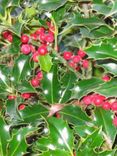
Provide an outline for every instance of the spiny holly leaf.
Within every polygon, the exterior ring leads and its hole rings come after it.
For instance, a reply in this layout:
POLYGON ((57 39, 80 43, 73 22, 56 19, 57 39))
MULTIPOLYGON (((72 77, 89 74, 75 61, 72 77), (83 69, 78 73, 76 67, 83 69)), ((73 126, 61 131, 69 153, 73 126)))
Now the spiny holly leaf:
POLYGON ((45 96, 49 104, 50 102, 50 104, 57 103, 59 101, 60 95, 60 88, 61 90, 60 85, 58 79, 58 72, 57 74, 58 70, 57 72, 58 68, 57 65, 53 65, 52 70, 51 68, 50 72, 46 73, 44 73, 43 80, 41 82, 44 96, 45 96))
POLYGON ((28 144, 26 142, 26 136, 28 135, 36 129, 37 128, 34 128, 30 126, 28 127, 22 128, 18 130, 15 134, 13 134, 12 138, 9 140, 8 145, 7 155, 12 156, 17 156, 15 155, 20 156, 28 151, 25 150, 27 150, 28 144))
POLYGON ((77 125, 77 127, 76 125, 74 129, 75 131, 81 138, 85 138, 89 135, 91 135, 96 128, 93 126, 89 125, 85 126, 87 125, 77 125))
POLYGON ((67 23, 67 27, 66 25, 63 30, 60 34, 62 34, 68 31, 72 28, 76 26, 83 27, 85 27, 90 29, 94 28, 93 29, 103 25, 105 25, 105 23, 100 19, 96 17, 84 18, 78 13, 76 14, 72 17, 71 18, 68 24, 67 23))
POLYGON ((100 87, 95 89, 95 93, 96 92, 103 95, 107 97, 117 97, 117 79, 116 78, 112 79, 112 80, 101 85, 100 86, 100 87))
POLYGON ((76 80, 78 79, 75 74, 71 71, 70 71, 66 73, 61 80, 62 84, 62 87, 61 96, 59 100, 59 103, 64 103, 70 100, 72 93, 72 89, 74 86, 76 80))
POLYGON ((100 126, 100 125, 102 126, 102 130, 103 130, 107 138, 108 144, 111 148, 113 144, 113 142, 114 142, 117 131, 115 127, 112 123, 113 113, 110 111, 103 110, 102 108, 97 108, 94 113, 94 119, 93 117, 94 123, 96 126, 100 126))
POLYGON ((61 149, 56 149, 55 151, 51 150, 50 150, 46 152, 42 152, 44 153, 40 154, 40 156, 51 156, 49 155, 54 156, 56 155, 57 156, 63 156, 61 155, 68 156, 72 156, 68 153, 70 152, 65 151, 61 151, 61 149))
POLYGON ((31 82, 26 81, 22 81, 22 82, 18 84, 17 88, 19 92, 24 93, 28 93, 26 92, 31 93, 35 93, 35 88, 29 83, 31 82))
POLYGON ((34 123, 38 122, 41 117, 42 119, 42 116, 46 117, 48 113, 48 110, 46 109, 42 106, 38 104, 35 104, 31 106, 27 106, 24 110, 19 111, 20 117, 21 115, 22 121, 20 122, 30 123, 34 123))
POLYGON ((108 60, 101 60, 97 61, 97 65, 100 67, 104 68, 105 72, 110 73, 114 75, 117 75, 117 61, 115 60, 110 59, 108 60))
POLYGON ((19 37, 15 36, 13 36, 13 41, 9 47, 8 48, 8 53, 15 54, 19 54, 20 50, 20 41, 19 37))
POLYGON ((30 56, 20 55, 15 61, 15 62, 12 72, 12 77, 14 78, 14 82, 17 83, 22 80, 26 80, 26 77, 30 75, 31 73, 31 67, 30 60, 30 56))
POLYGON ((98 129, 96 130, 84 140, 84 142, 80 145, 79 150, 77 154, 77 156, 83 156, 81 155, 86 156, 87 156, 87 153, 92 156, 96 155, 95 154, 95 148, 100 147, 103 142, 103 137, 101 133, 101 129, 98 129))
POLYGON ((72 98, 80 99, 81 98, 85 95, 93 91, 97 88, 102 84, 105 83, 103 81, 97 78, 90 78, 92 79, 83 80, 78 82, 73 89, 72 98))
POLYGON ((83 124, 87 125, 90 121, 91 123, 91 119, 82 111, 80 107, 73 105, 69 106, 67 106, 63 108, 60 112, 61 116, 62 114, 63 119, 72 124, 76 126, 77 125, 85 125, 83 124))
POLYGON ((0 156, 6 156, 6 149, 8 141, 10 138, 9 130, 9 126, 5 123, 4 119, 1 115, 0 118, 0 156))
POLYGON ((62 153, 65 153, 65 151, 70 154, 73 155, 72 148, 73 150, 73 142, 74 138, 73 136, 73 132, 69 127, 67 123, 61 119, 54 118, 52 117, 47 120, 49 128, 49 135, 48 137, 44 137, 38 140, 37 145, 40 149, 41 146, 41 148, 43 147, 44 149, 44 146, 46 150, 50 150, 49 153, 52 150, 56 152, 56 150, 60 150, 64 152, 62 153))
POLYGON ((5 66, 0 65, 0 90, 1 90, 0 94, 2 95, 9 92, 10 93, 14 92, 13 91, 13 88, 11 88, 10 83, 10 82, 7 75, 7 70, 3 67, 5 66))
POLYGON ((39 64, 41 68, 41 70, 44 70, 45 72, 49 72, 52 66, 52 59, 49 54, 44 55, 46 56, 39 56, 39 64))
POLYGON ((67 1, 68 0, 47 0, 43 2, 43 0, 39 0, 39 4, 38 2, 39 6, 39 9, 49 11, 49 12, 53 10, 55 10, 64 5, 67 1))
POLYGON ((17 100, 7 100, 6 105, 6 114, 9 115, 10 119, 11 117, 12 123, 14 123, 20 119, 20 118, 19 114, 17 110, 18 104, 17 100))
POLYGON ((110 58, 113 59, 117 59, 117 53, 116 48, 115 50, 113 46, 109 44, 103 44, 105 43, 102 44, 97 46, 93 45, 90 47, 86 49, 87 55, 88 53, 89 58, 94 58, 95 60, 106 59, 110 58))

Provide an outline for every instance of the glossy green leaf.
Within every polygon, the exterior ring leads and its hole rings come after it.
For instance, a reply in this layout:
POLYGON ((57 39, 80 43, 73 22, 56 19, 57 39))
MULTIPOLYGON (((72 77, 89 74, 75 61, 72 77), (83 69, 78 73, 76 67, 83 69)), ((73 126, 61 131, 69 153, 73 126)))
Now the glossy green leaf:
POLYGON ((79 152, 78 152, 77 156, 83 156, 81 155, 86 156, 87 156, 87 153, 92 156, 93 156, 97 153, 94 152, 94 150, 96 147, 100 147, 103 142, 103 137, 101 133, 101 129, 98 129, 96 130, 90 135, 86 138, 79 148, 79 152))
POLYGON ((46 56, 39 56, 39 64, 41 68, 41 70, 44 70, 45 72, 49 72, 52 66, 52 59, 49 54, 44 55, 46 56))
POLYGON ((107 5, 100 3, 102 4, 93 4, 93 10, 94 10, 100 13, 101 14, 105 15, 105 16, 110 12, 111 8, 111 6, 107 6, 107 5))
POLYGON ((116 75, 117 75, 117 61, 115 60, 100 60, 102 61, 97 61, 97 65, 104 68, 105 72, 110 73, 116 75))
POLYGON ((23 23, 22 21, 22 23, 17 20, 17 22, 13 25, 10 27, 11 31, 16 34, 16 35, 20 37, 21 35, 21 33, 23 25, 25 22, 23 23))
POLYGON ((110 81, 103 84, 98 88, 97 88, 94 90, 100 94, 105 95, 107 97, 117 97, 117 79, 115 79, 117 78, 113 79, 110 81))
POLYGON ((6 149, 9 138, 10 140, 9 127, 5 122, 2 116, 0 116, 0 156, 6 156, 6 149))
POLYGON ((76 133, 82 138, 86 138, 87 136, 92 134, 95 129, 95 127, 90 125, 85 126, 87 125, 77 125, 76 127, 75 125, 74 131, 75 129, 75 133, 76 133))
POLYGON ((12 93, 13 92, 13 88, 11 88, 9 80, 7 75, 7 71, 5 70, 3 69, 5 69, 4 66, 0 65, 0 89, 1 91, 0 95, 2 93, 6 93, 7 92, 12 93))
POLYGON ((14 121, 14 124, 17 120, 21 119, 20 118, 19 114, 17 110, 18 104, 17 99, 15 100, 7 100, 6 105, 6 113, 11 119, 13 124, 14 121))
POLYGON ((27 150, 28 144, 26 142, 26 137, 29 133, 33 132, 34 128, 33 129, 30 125, 29 127, 22 128, 18 130, 15 134, 13 134, 12 138, 9 140, 8 147, 7 155, 12 156, 17 156, 15 155, 20 156, 28 151, 25 150, 27 150))
POLYGON ((82 16, 78 13, 76 14, 72 17, 71 18, 71 19, 68 24, 69 25, 65 26, 63 30, 60 34, 62 34, 68 31, 72 28, 77 26, 80 27, 85 27, 90 29, 94 28, 93 29, 103 25, 105 25, 103 21, 100 19, 96 17, 85 18, 81 17, 82 16))
POLYGON ((51 156, 49 155, 54 156, 56 155, 57 156, 63 156, 61 155, 68 156, 72 156, 68 153, 70 152, 65 151, 61 151, 61 149, 56 149, 55 151, 51 150, 50 150, 46 152, 42 152, 44 153, 40 154, 40 156, 51 156))
POLYGON ((15 62, 12 72, 12 77, 14 78, 14 82, 17 83, 22 80, 26 80, 27 79, 27 75, 28 77, 31 73, 31 67, 30 60, 30 56, 22 55, 20 55, 15 61, 15 62))
POLYGON ((113 124, 112 123, 113 113, 110 111, 103 110, 102 108, 97 108, 95 111, 94 115, 94 119, 93 119, 96 126, 100 126, 100 125, 102 126, 102 130, 103 130, 105 134, 108 139, 109 146, 113 147, 112 146, 117 132, 117 130, 113 124))
POLYGON ((46 73, 44 73, 44 76, 42 81, 41 81, 43 92, 44 95, 48 102, 49 103, 51 104, 56 103, 59 101, 60 97, 60 92, 61 90, 60 85, 58 79, 58 70, 57 72, 58 68, 57 65, 53 65, 52 70, 51 68, 50 72, 46 73))
POLYGON ((12 54, 19 54, 20 50, 20 45, 21 43, 19 37, 15 36, 13 38, 13 42, 11 44, 8 48, 8 52, 12 54))
POLYGON ((73 132, 69 127, 67 123, 61 119, 53 118, 52 117, 47 120, 49 128, 49 139, 48 137, 44 137, 40 139, 39 139, 37 143, 38 147, 42 146, 45 147, 50 150, 56 151, 58 149, 64 152, 64 151, 69 152, 69 154, 73 155, 72 148, 73 150, 73 142, 74 138, 73 136, 73 132))
POLYGON ((72 124, 76 126, 77 125, 85 125, 83 124, 87 125, 90 121, 91 123, 91 119, 87 116, 85 112, 83 112, 81 108, 77 106, 73 105, 69 106, 67 106, 63 108, 60 112, 61 116, 62 114, 63 119, 72 124))
POLYGON ((83 80, 78 82, 73 89, 72 98, 80 99, 81 98, 85 95, 91 92, 96 91, 94 90, 100 86, 100 85, 104 83, 101 79, 95 78, 90 78, 92 79, 83 80))
POLYGON ((50 0, 42 1, 44 0, 39 0, 39 4, 38 2, 39 6, 39 9, 49 11, 55 10, 60 7, 64 5, 67 1, 68 0, 50 0))
POLYGON ((17 88, 19 92, 24 93, 28 93, 26 92, 31 93, 35 93, 35 88, 30 84, 31 83, 27 81, 23 81, 19 84, 18 84, 17 88))
POLYGON ((72 90, 71 90, 74 86, 75 82, 77 79, 76 75, 71 71, 70 71, 66 73, 63 77, 61 81, 63 85, 62 86, 61 96, 59 100, 59 103, 64 103, 70 100, 72 94, 72 90))
POLYGON ((31 106, 27 106, 24 110, 19 111, 19 113, 22 119, 22 122, 29 123, 34 123, 38 122, 41 117, 42 119, 42 116, 47 116, 48 112, 47 108, 46 110, 45 107, 42 106, 38 104, 35 104, 31 106))
POLYGON ((109 59, 107 58, 117 59, 117 51, 114 49, 115 48, 108 44, 103 44, 101 45, 95 46, 93 45, 90 47, 86 49, 87 55, 88 53, 89 58, 93 58, 97 60, 102 59, 109 59))

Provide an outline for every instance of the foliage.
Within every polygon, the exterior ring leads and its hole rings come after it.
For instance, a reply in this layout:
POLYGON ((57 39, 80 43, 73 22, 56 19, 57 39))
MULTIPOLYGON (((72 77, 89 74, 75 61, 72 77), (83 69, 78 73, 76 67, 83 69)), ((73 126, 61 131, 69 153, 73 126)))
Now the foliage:
POLYGON ((1 0, 0 3, 0 156, 63 156, 85 156, 89 155, 94 156, 117 156, 117 137, 117 67, 117 1, 109 0, 27 0, 1 0))

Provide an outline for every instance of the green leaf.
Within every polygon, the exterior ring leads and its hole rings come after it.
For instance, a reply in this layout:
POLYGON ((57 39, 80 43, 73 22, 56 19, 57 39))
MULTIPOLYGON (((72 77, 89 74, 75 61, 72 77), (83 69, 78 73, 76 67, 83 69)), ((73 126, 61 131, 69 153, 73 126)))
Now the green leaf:
POLYGON ((84 140, 84 142, 80 145, 79 150, 77 155, 79 156, 83 156, 81 155, 86 156, 87 156, 87 153, 91 155, 92 156, 96 155, 95 151, 94 153, 95 148, 100 147, 103 142, 103 137, 101 133, 101 129, 98 129, 96 130, 84 140))
POLYGON ((59 101, 60 97, 60 92, 61 90, 60 85, 58 79, 58 69, 57 65, 53 65, 51 70, 49 71, 51 72, 45 73, 44 72, 43 80, 41 81, 43 92, 44 95, 48 102, 49 103, 51 104, 56 103, 59 101))
POLYGON ((5 122, 2 116, 0 116, 0 156, 6 156, 6 149, 9 138, 10 140, 9 127, 5 122))
POLYGON ((6 105, 6 114, 9 115, 12 121, 12 123, 14 123, 20 119, 20 118, 19 114, 17 110, 18 104, 17 100, 7 100, 6 105))
POLYGON ((26 80, 28 78, 25 78, 31 74, 31 67, 30 60, 30 56, 20 55, 15 61, 14 68, 13 66, 12 73, 12 77, 14 78, 14 82, 17 83, 22 80, 26 80))
POLYGON ((97 60, 97 65, 103 68, 104 68, 105 72, 110 73, 114 75, 117 75, 117 61, 115 60, 99 60, 98 62, 97 60))
POLYGON ((85 95, 91 92, 96 91, 94 90, 100 86, 100 85, 104 83, 101 79, 95 78, 90 78, 92 79, 83 80, 79 81, 75 86, 73 89, 72 98, 80 99, 81 98, 85 95))
POLYGON ((93 45, 90 47, 86 49, 87 55, 88 53, 89 58, 94 58, 95 60, 104 59, 112 58, 113 59, 117 59, 117 51, 113 48, 115 47, 113 47, 109 44, 105 44, 103 43, 102 45, 98 45, 98 46, 93 45))
POLYGON ((8 46, 8 51, 7 52, 11 54, 19 54, 20 50, 20 46, 21 42, 19 37, 15 36, 13 36, 13 41, 9 47, 8 46))
POLYGON ((72 94, 72 90, 71 90, 74 86, 74 84, 77 79, 76 75, 71 71, 68 71, 63 77, 61 81, 63 85, 62 84, 61 98, 59 99, 59 103, 64 103, 70 100, 72 94))
POLYGON ((12 138, 9 140, 8 147, 7 155, 12 156, 17 156, 15 155, 19 156, 23 155, 22 154, 27 152, 27 147, 29 146, 26 142, 26 136, 30 134, 29 133, 33 132, 34 131, 34 127, 33 129, 30 125, 29 127, 22 128, 18 130, 15 134, 13 134, 12 138))
POLYGON ((24 110, 19 111, 20 117, 21 115, 22 121, 20 122, 30 123, 34 123, 38 122, 41 117, 42 119, 42 116, 46 117, 48 113, 48 110, 43 107, 44 106, 37 104, 35 104, 31 106, 27 106, 24 110))
POLYGON ((22 22, 21 24, 17 19, 17 22, 13 25, 10 27, 11 31, 16 34, 16 35, 20 37, 21 35, 22 27, 24 23, 22 22))
POLYGON ((43 4, 43 2, 44 1, 40 0, 39 1, 38 5, 39 3, 39 9, 47 11, 51 12, 50 11, 58 9, 58 8, 63 6, 67 1, 68 0, 46 0, 43 4))
POLYGON ((23 81, 19 84, 18 84, 17 88, 19 92, 24 93, 35 93, 36 91, 34 87, 27 81, 23 81))
POLYGON ((94 113, 94 120, 93 118, 95 126, 101 127, 100 126, 100 125, 102 126, 102 130, 103 130, 105 134, 108 139, 108 145, 112 147, 112 146, 114 142, 117 131, 115 127, 112 123, 113 113, 110 111, 103 110, 102 108, 96 108, 95 112, 94 113))
POLYGON ((78 13, 76 14, 72 17, 70 19, 69 24, 68 22, 67 26, 65 26, 63 30, 60 34, 62 34, 68 31, 72 28, 77 26, 78 27, 85 27, 90 29, 94 28, 93 29, 103 25, 105 25, 103 21, 100 19, 96 17, 85 18, 81 17, 82 16, 78 13))
POLYGON ((69 106, 67 106, 63 108, 60 112, 61 116, 62 114, 63 119, 72 124, 76 126, 77 125, 83 125, 81 126, 86 125, 90 122, 91 122, 91 119, 87 116, 85 112, 83 112, 81 108, 77 106, 73 105, 69 106))
POLYGON ((103 95, 107 97, 117 97, 117 79, 115 78, 116 79, 112 79, 112 80, 101 85, 100 86, 100 87, 95 89, 96 92, 103 95))
POLYGON ((74 129, 77 134, 82 138, 86 138, 87 136, 92 134, 95 129, 96 128, 90 125, 77 125, 77 127, 76 125, 74 129))
POLYGON ((52 59, 49 54, 44 55, 46 56, 39 56, 39 64, 41 68, 41 70, 44 70, 45 72, 49 72, 52 66, 52 59))
POLYGON ((0 89, 2 92, 0 94, 3 92, 4 93, 8 92, 11 93, 13 92, 13 90, 10 86, 10 84, 7 74, 7 72, 3 65, 0 65, 0 89))
POLYGON ((104 4, 93 4, 93 10, 94 10, 100 13, 101 14, 105 15, 106 16, 110 11, 111 7, 108 6, 104 4))
POLYGON ((54 156, 56 155, 57 156, 62 156, 62 155, 66 156, 70 156, 69 152, 65 151, 61 151, 61 149, 56 149, 55 151, 51 150, 50 150, 46 152, 42 152, 44 153, 40 154, 40 156, 51 156, 49 155, 54 156))
POLYGON ((37 143, 38 147, 42 146, 45 147, 50 150, 56 151, 58 149, 64 152, 64 151, 69 152, 69 154, 73 155, 72 148, 73 150, 73 141, 74 139, 73 132, 69 127, 67 123, 61 119, 59 119, 51 117, 47 120, 49 128, 49 136, 45 138, 46 137, 44 137, 40 139, 39 139, 37 143))

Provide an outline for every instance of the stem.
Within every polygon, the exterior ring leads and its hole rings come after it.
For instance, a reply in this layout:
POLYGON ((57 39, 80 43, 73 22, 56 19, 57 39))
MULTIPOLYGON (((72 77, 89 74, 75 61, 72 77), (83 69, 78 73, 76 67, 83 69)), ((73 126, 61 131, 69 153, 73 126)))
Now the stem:
POLYGON ((54 25, 55 30, 54 33, 55 43, 54 47, 55 51, 57 51, 58 45, 58 28, 56 23, 52 15, 50 16, 52 17, 50 17, 54 25))

